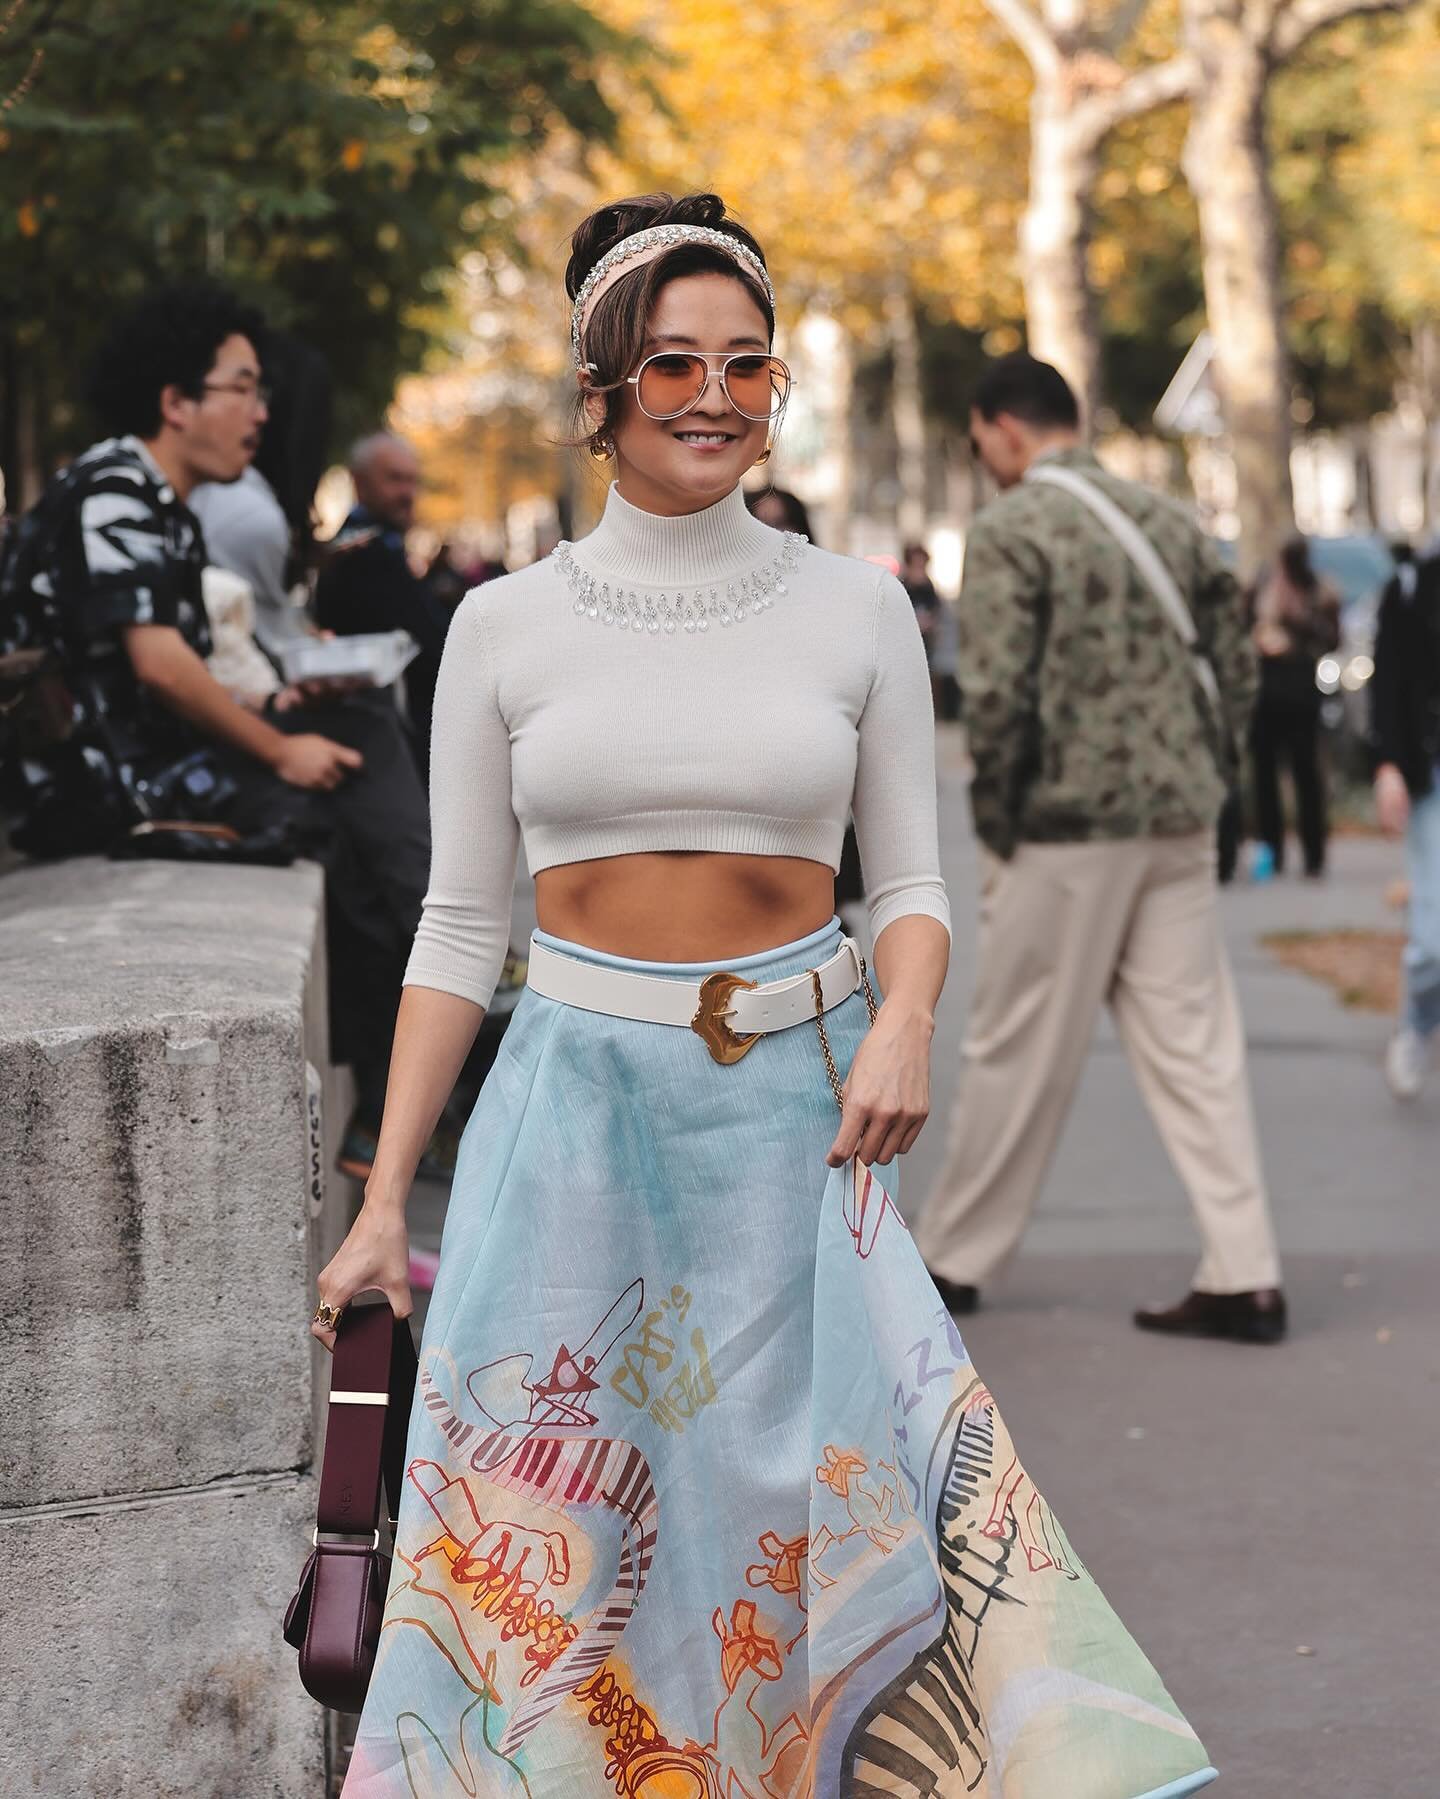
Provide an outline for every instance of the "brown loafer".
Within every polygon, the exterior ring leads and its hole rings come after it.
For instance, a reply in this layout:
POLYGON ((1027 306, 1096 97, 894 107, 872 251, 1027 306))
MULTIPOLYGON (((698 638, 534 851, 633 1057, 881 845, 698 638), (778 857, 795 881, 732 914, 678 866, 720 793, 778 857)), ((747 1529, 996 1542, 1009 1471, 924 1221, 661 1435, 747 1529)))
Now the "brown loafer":
POLYGON ((1133 1321, 1139 1329, 1165 1334, 1219 1339, 1256 1344, 1275 1344, 1286 1336, 1288 1325, 1286 1301, 1279 1288, 1228 1294, 1212 1294, 1192 1291, 1174 1307, 1137 1310, 1133 1321))

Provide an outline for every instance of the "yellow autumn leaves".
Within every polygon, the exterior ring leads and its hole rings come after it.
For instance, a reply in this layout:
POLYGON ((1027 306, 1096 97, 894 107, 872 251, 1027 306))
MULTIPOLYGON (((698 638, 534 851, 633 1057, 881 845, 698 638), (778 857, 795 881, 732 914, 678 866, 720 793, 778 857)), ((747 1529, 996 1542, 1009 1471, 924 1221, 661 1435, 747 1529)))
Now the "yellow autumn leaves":
POLYGON ((597 159, 596 176, 612 189, 715 187, 763 239, 790 293, 823 298, 838 310, 871 305, 902 261, 932 310, 975 326, 1019 303, 1012 262, 1015 222, 1024 193, 1028 76, 1021 59, 979 0, 892 0, 858 8, 841 0, 784 0, 762 7, 731 0, 592 0, 605 20, 648 37, 662 54, 650 72, 666 108, 628 113, 619 155, 597 159))

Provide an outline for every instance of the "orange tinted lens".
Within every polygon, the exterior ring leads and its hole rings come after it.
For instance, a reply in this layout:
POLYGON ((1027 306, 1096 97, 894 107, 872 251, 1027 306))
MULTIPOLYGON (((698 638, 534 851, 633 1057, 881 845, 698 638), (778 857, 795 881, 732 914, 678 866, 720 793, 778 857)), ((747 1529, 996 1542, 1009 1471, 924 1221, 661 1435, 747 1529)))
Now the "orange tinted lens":
POLYGON ((732 404, 742 415, 756 420, 769 418, 783 402, 788 390, 789 380, 784 365, 774 358, 761 356, 740 356, 731 359, 726 365, 725 376, 726 387, 732 404))
POLYGON ((703 358, 681 353, 668 353, 651 358, 642 368, 637 389, 640 406, 650 417, 667 418, 681 414, 698 399, 705 380, 706 366, 703 358))

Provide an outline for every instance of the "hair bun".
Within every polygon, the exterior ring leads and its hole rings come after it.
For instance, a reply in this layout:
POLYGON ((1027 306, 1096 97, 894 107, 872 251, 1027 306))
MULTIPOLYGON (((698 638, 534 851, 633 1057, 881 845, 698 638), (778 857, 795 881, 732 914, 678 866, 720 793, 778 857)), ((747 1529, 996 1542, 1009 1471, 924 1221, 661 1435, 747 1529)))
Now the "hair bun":
MULTIPOLYGON (((568 296, 573 300, 593 267, 618 243, 644 229, 675 223, 734 230, 722 197, 708 191, 679 197, 663 192, 617 200, 600 208, 582 221, 571 237, 572 252, 564 279, 568 296)), ((750 242, 749 236, 737 230, 735 234, 750 242)))

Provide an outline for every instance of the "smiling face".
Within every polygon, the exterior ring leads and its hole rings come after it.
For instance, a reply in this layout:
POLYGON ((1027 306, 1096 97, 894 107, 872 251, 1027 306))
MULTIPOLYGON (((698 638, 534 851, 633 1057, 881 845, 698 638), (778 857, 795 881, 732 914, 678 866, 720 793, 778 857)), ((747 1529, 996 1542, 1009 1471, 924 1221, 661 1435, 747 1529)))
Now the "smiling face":
POLYGON ((771 346, 765 317, 740 280, 716 272, 683 276, 667 283, 656 297, 641 358, 668 350, 702 352, 712 373, 698 402, 681 417, 665 420, 650 419, 637 405, 634 387, 625 388, 614 433, 618 492, 633 505, 660 516, 678 516, 702 510, 727 496, 766 450, 768 422, 748 419, 734 409, 719 384, 719 372, 725 356, 746 352, 767 354, 771 346))

